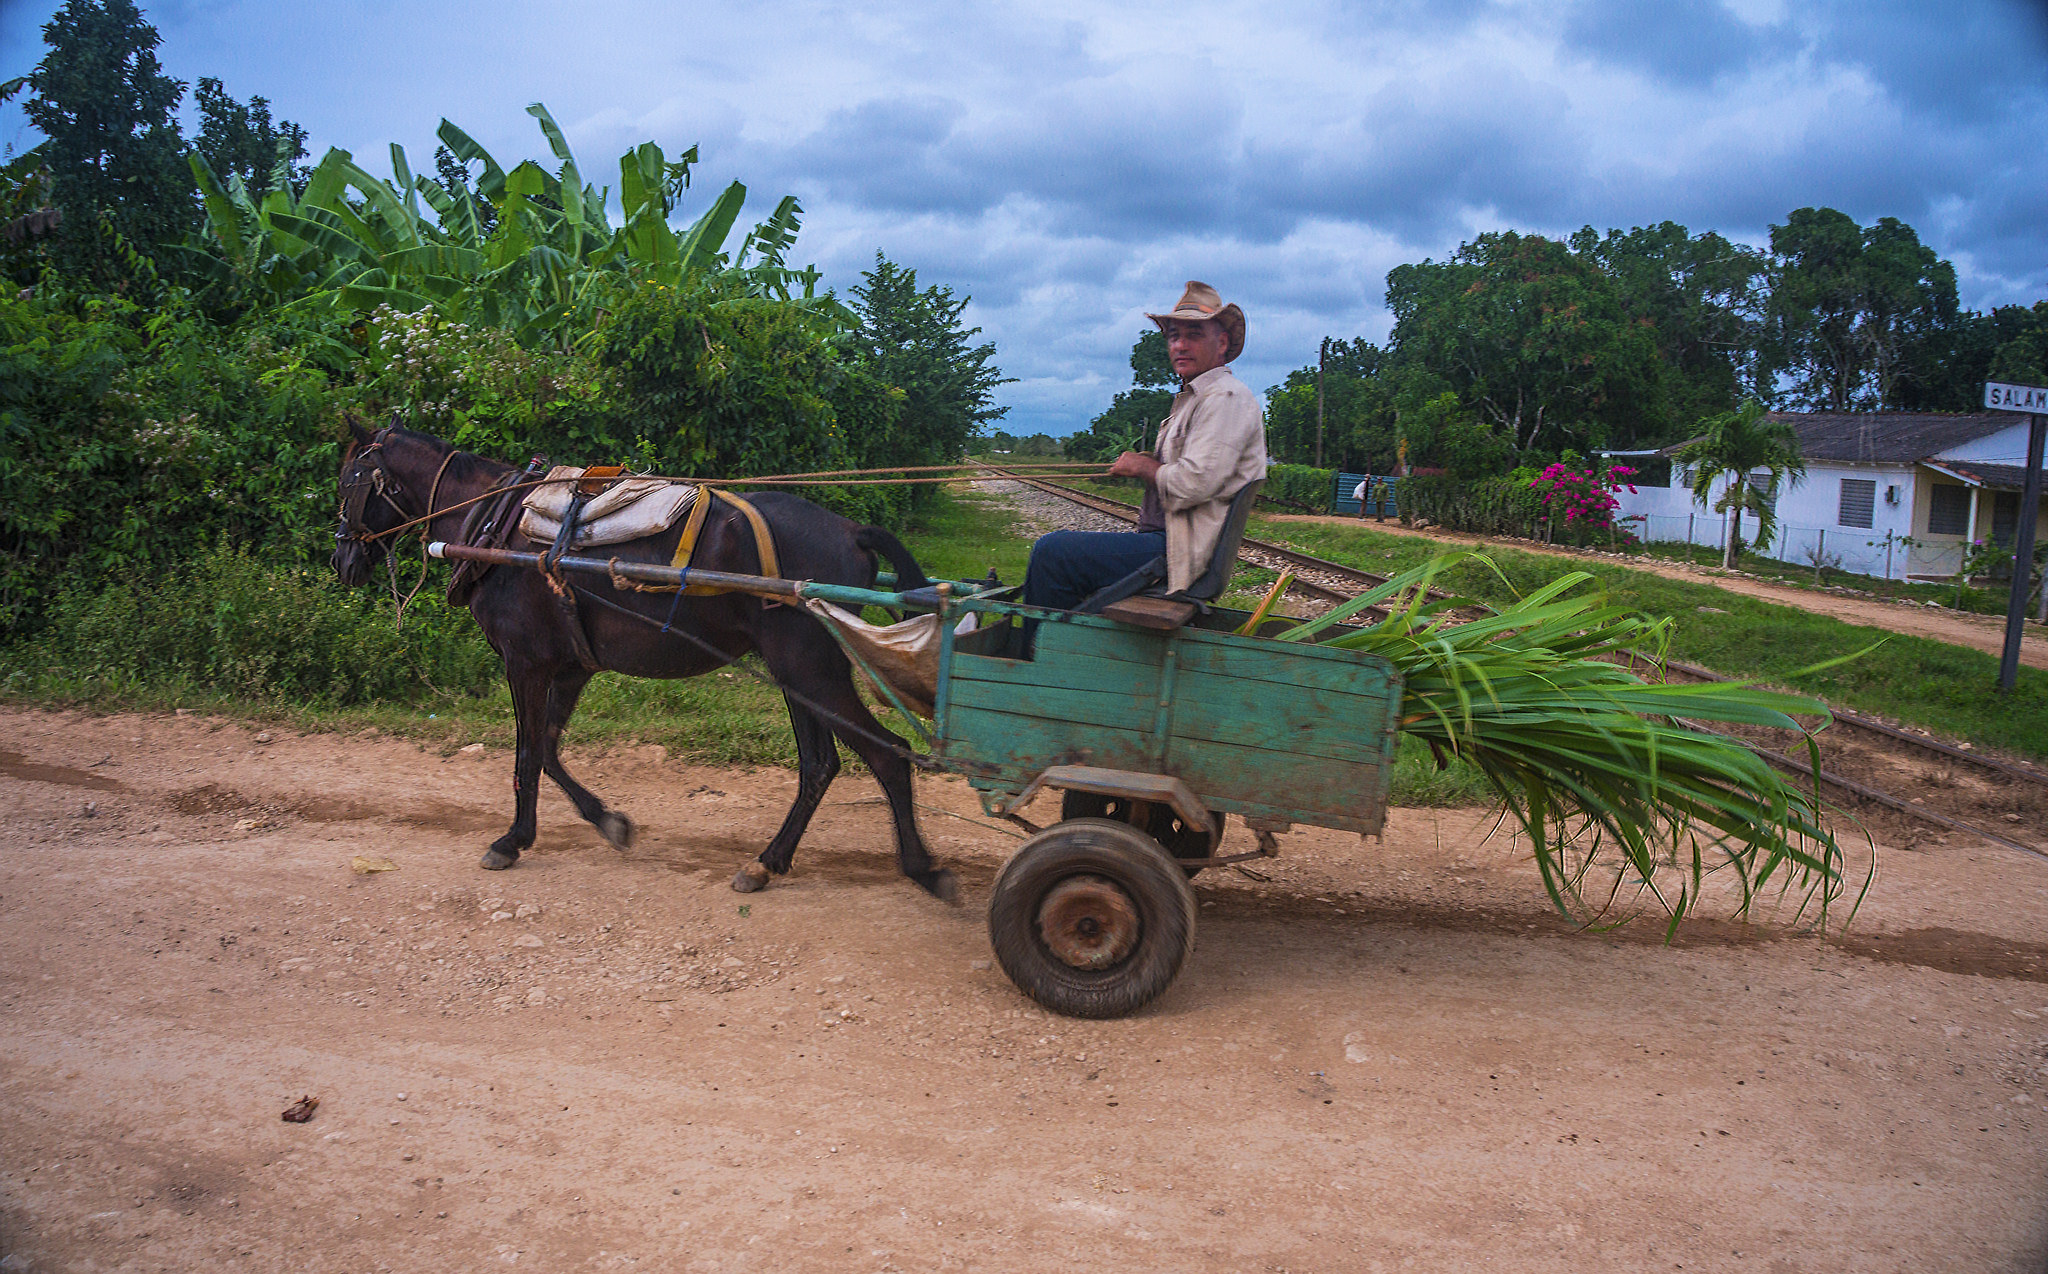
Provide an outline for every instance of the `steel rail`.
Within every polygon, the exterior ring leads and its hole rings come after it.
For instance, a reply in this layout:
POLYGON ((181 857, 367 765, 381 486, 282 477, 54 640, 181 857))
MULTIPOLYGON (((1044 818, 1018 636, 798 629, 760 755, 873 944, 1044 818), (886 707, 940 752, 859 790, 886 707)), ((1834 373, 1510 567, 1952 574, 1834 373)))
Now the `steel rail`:
MULTIPOLYGON (((2027 765, 1984 756, 1938 739, 1921 736, 1869 717, 1849 711, 1830 708, 1833 721, 1854 731, 1864 731, 1890 741, 2013 779, 2048 786, 2048 775, 2027 765)), ((1699 681, 1718 682, 1741 680, 1696 665, 1666 660, 1665 669, 1699 681)))
POLYGON ((1817 770, 1793 758, 1738 736, 1711 729, 1698 722, 1681 721, 1688 728, 1742 744, 1770 764, 1796 777, 1812 778, 1857 797, 1942 828, 1971 835, 2001 847, 2048 859, 2048 852, 2037 847, 2014 841, 1979 827, 1924 808, 1851 779, 1823 770, 1817 770))
MULTIPOLYGON (((1045 481, 982 462, 984 468, 1006 480, 1018 482, 1120 520, 1135 523, 1140 510, 1138 506, 1109 497, 1075 491, 1058 483, 1045 481)), ((1361 592, 1385 583, 1388 577, 1358 570, 1251 537, 1244 537, 1240 544, 1240 557, 1246 548, 1274 556, 1291 564, 1362 582, 1361 592)), ((1291 585, 1331 603, 1348 601, 1356 595, 1297 576, 1291 585)))

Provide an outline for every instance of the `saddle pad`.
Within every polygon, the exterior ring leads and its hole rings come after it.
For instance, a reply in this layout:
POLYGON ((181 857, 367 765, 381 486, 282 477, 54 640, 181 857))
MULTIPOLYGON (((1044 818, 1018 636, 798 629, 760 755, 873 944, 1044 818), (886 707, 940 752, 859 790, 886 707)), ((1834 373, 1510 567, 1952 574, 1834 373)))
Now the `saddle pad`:
MULTIPOLYGON (((691 507, 700 488, 693 484, 668 482, 658 479, 629 477, 620 480, 586 503, 579 517, 571 548, 619 543, 653 535, 673 525, 691 507)), ((581 467, 555 466, 547 476, 550 481, 526 494, 520 532, 530 540, 552 543, 569 508, 575 488, 571 480, 585 472, 581 467)))

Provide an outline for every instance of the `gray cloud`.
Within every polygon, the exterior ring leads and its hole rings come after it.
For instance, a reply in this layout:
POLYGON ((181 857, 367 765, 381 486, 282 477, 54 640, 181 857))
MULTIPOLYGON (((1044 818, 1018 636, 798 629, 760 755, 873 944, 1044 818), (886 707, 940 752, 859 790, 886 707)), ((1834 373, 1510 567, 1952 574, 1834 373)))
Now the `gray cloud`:
POLYGON ((1563 37, 1568 47, 1598 62, 1627 67, 1683 84, 1697 86, 1744 68, 1763 51, 1771 33, 1743 22, 1717 0, 1587 0, 1574 8, 1564 24, 1563 37))

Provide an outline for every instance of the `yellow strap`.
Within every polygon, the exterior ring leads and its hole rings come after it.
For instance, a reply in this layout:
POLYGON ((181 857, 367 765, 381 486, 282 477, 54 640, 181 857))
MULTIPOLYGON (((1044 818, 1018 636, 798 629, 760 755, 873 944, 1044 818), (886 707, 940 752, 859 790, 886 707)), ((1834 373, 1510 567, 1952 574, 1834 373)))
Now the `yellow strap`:
MULTIPOLYGON (((761 514, 748 502, 722 489, 700 486, 698 498, 694 501, 671 561, 671 567, 688 569, 711 502, 705 495, 714 496, 738 509, 748 521, 753 532, 760 564, 758 574, 771 578, 780 578, 779 566, 770 530, 761 514)), ((686 596, 712 595, 732 591, 723 587, 704 585, 692 585, 683 590, 686 596)), ((673 591, 666 587, 645 591, 673 591)))

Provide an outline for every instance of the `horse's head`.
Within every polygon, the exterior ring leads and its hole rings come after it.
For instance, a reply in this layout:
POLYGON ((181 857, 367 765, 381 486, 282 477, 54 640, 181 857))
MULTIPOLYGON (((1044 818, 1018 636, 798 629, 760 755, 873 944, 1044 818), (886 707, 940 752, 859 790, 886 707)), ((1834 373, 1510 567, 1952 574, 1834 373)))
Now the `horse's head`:
POLYGON ((352 438, 344 450, 339 475, 340 513, 331 563, 343 586, 354 588, 369 581, 373 567, 388 553, 388 540, 380 535, 407 519, 404 490, 393 471, 385 448, 393 433, 393 427, 371 433, 352 420, 348 423, 352 438))

